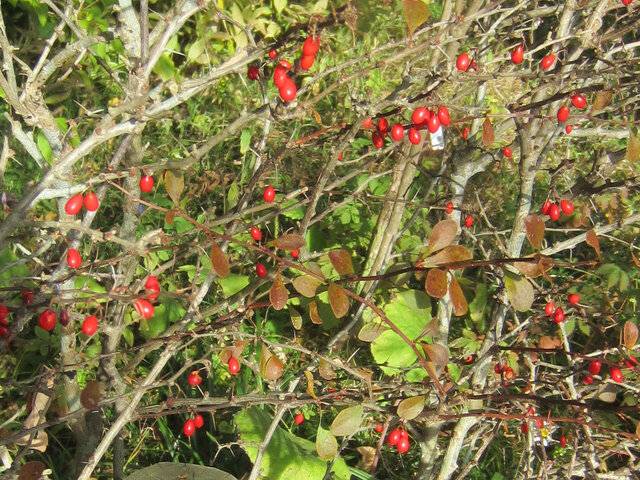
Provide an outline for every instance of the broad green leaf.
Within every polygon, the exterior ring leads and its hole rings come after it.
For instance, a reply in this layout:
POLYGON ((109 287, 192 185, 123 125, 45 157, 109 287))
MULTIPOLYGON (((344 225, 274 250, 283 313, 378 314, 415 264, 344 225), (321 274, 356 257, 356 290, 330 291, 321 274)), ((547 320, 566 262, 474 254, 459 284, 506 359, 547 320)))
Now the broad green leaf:
POLYGON ((281 13, 287 6, 287 0, 274 0, 274 5, 278 13, 281 13))
POLYGON ((424 408, 425 404, 425 397, 421 395, 408 398, 402 400, 398 406, 397 411, 398 416, 405 421, 414 419, 421 413, 424 408))
POLYGON ((240 139, 240 152, 241 154, 245 154, 249 149, 250 144, 251 140, 251 131, 247 129, 244 129, 241 134, 240 139))
POLYGON ((219 283, 222 288, 225 298, 228 298, 237 293, 250 284, 250 277, 246 275, 231 274, 226 277, 219 279, 219 283))
POLYGON ((469 310, 472 320, 477 321, 483 318, 484 309, 487 304, 487 286, 483 283, 475 283, 476 291, 475 296, 473 300, 469 305, 469 310))
POLYGON ((534 291, 532 285, 526 278, 513 275, 509 273, 505 273, 505 285, 508 298, 512 305, 517 311, 524 312, 528 311, 532 306, 534 299, 534 291))
POLYGON ((38 148, 43 157, 47 162, 47 163, 52 164, 53 160, 53 152, 49 143, 46 138, 42 132, 38 132, 36 140, 38 148))
POLYGON ((328 430, 323 429, 321 425, 318 425, 317 435, 316 440, 316 450, 319 456, 324 459, 327 460, 333 459, 336 454, 338 449, 338 444, 336 439, 332 433, 328 430))
POLYGON ((333 435, 338 436, 350 436, 357 432, 362 423, 363 411, 362 406, 358 405, 343 409, 335 418, 331 425, 330 430, 333 435))

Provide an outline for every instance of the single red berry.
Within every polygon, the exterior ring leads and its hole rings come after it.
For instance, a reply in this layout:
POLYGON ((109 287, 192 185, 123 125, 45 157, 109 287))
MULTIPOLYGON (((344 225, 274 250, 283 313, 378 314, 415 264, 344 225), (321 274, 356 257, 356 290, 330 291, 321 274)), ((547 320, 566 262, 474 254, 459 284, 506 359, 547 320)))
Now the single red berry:
POLYGON ((585 108, 586 104, 586 100, 584 96, 578 93, 576 93, 571 97, 571 101, 574 107, 581 109, 585 108))
POLYGON ((304 421, 304 416, 302 413, 298 413, 295 417, 294 422, 298 425, 302 424, 304 421))
POLYGON ((238 360, 234 357, 233 356, 229 358, 228 363, 229 372, 233 375, 235 375, 239 372, 240 366, 238 360))
POLYGON ((9 309, 4 305, 0 305, 0 325, 8 326, 9 309))
POLYGON ((609 373, 613 381, 620 384, 623 380, 623 377, 622 373, 620 369, 614 366, 613 365, 610 369, 609 373))
POLYGON ((632 0, 621 0, 623 5, 627 6, 628 5, 630 4, 632 0))
POLYGON ((363 121, 362 126, 364 128, 368 128, 372 126, 372 121, 373 123, 371 116, 363 121))
POLYGON ((518 45, 512 50, 511 55, 511 59, 513 63, 517 65, 518 64, 522 63, 524 56, 524 49, 523 45, 518 45))
POLYGON ((474 354, 472 354, 468 356, 464 359, 464 361, 466 364, 470 364, 474 362, 476 358, 476 355, 474 354))
POLYGON ((388 436, 387 443, 392 446, 396 446, 398 443, 401 437, 401 433, 399 429, 395 429, 390 432, 388 436))
POLYGON ((553 318, 555 322, 555 323, 559 324, 563 322, 564 318, 564 313, 562 307, 558 307, 554 312, 553 318))
POLYGON ((55 314, 51 309, 47 309, 40 315, 38 323, 43 330, 50 331, 55 327, 56 318, 55 314))
POLYGON ((546 200, 543 205, 541 209, 541 213, 546 216, 549 212, 550 208, 552 205, 550 201, 548 200, 546 200))
POLYGON ((305 55, 301 57, 300 62, 300 68, 305 71, 308 71, 313 65, 315 61, 315 55, 305 55))
POLYGON ((409 436, 407 431, 403 429, 402 430, 401 428, 400 433, 401 438, 408 438, 409 436))
POLYGON ((559 443, 562 448, 565 448, 567 443, 566 437, 563 435, 562 435, 559 440, 559 443))
POLYGON ((549 316, 550 316, 554 313, 555 307, 553 302, 552 301, 547 303, 544 310, 546 315, 549 316))
POLYGON ((512 155, 512 150, 510 149, 511 148, 507 146, 503 148, 503 153, 505 157, 510 158, 512 155))
POLYGON ((549 54, 543 58, 541 62, 541 67, 545 70, 547 70, 552 67, 555 62, 556 58, 557 57, 553 54, 549 54))
POLYGON ((253 239, 257 242, 261 240, 262 236, 262 232, 261 231, 258 227, 255 226, 251 228, 251 235, 253 239))
POLYGON ((146 319, 150 319, 154 314, 154 306, 147 300, 142 298, 138 298, 134 305, 135 310, 137 311, 139 315, 146 319))
POLYGON ((188 377, 188 382, 192 387, 196 387, 201 384, 202 380, 202 378, 200 375, 198 370, 194 370, 192 371, 191 371, 188 377))
POLYGON ((309 36, 305 40, 303 44, 303 55, 307 56, 311 56, 316 54, 319 49, 319 37, 317 36, 313 37, 309 36))
POLYGON ((560 207, 563 212, 568 215, 572 214, 574 211, 574 207, 571 202, 570 202, 566 200, 562 200, 560 203, 560 207))
POLYGON ((382 137, 377 133, 373 133, 372 136, 372 142, 376 149, 380 149, 384 146, 384 141, 382 137))
POLYGON ((84 201, 84 205, 86 210, 91 211, 96 211, 99 207, 99 201, 95 193, 91 192, 85 196, 84 201))
POLYGON ((82 326, 82 333, 88 336, 93 335, 97 331, 98 325, 98 320, 96 316, 90 315, 84 319, 82 326))
POLYGON ((601 368, 601 362, 597 360, 593 360, 589 365, 588 370, 591 376, 592 375, 596 375, 600 372, 601 368))
POLYGON ((523 434, 527 434, 529 429, 528 424, 526 421, 523 421, 522 425, 521 423, 521 431, 523 434))
POLYGON ((34 302, 34 294, 32 291, 26 290, 28 291, 24 291, 21 295, 21 301, 23 305, 32 305, 34 302))
POLYGON ((448 202, 446 205, 445 213, 448 214, 452 214, 454 209, 454 206, 452 202, 448 202))
POLYGON ((279 65, 283 67, 286 71, 291 70, 292 66, 290 62, 289 61, 285 59, 281 59, 279 62, 279 65))
POLYGON ((342 160, 343 156, 343 152, 342 152, 338 155, 337 159, 338 161, 342 160))
POLYGON ((427 126, 430 133, 434 133, 437 132, 440 127, 440 120, 439 116, 435 115, 432 115, 427 122, 427 126))
POLYGON ((264 190, 263 194, 263 198, 265 202, 270 203, 274 201, 275 197, 275 190, 272 185, 271 187, 270 185, 264 190))
POLYGON ((375 431, 378 433, 382 433, 383 429, 384 429, 383 425, 379 424, 377 426, 376 424, 375 431))
POLYGON ((465 227, 470 228, 473 224, 473 218, 471 214, 469 214, 465 219, 465 223, 464 221, 465 227))
POLYGON ((580 298, 578 294, 577 293, 573 293, 568 296, 568 302, 575 305, 576 304, 580 301, 580 298))
POLYGON ((154 178, 148 175, 143 175, 140 180, 139 185, 141 191, 144 192, 149 192, 153 189, 154 183, 154 178))
POLYGON ((400 438, 396 446, 399 453, 403 454, 407 452, 409 450, 410 446, 410 441, 408 437, 406 438, 402 437, 404 438, 400 438))
POLYGON ((391 132, 391 137, 396 141, 401 141, 404 136, 404 129, 402 125, 403 124, 397 123, 392 127, 391 132))
POLYGON ((298 249, 291 251, 291 255, 294 259, 297 258, 298 258, 300 252, 299 249, 298 249))
POLYGON ((475 71, 477 71, 478 67, 477 63, 475 60, 471 62, 470 67, 475 71))
POLYGON ((82 259, 79 253, 76 249, 69 249, 67 253, 67 263, 70 268, 76 268, 80 267, 82 263, 82 259))
POLYGON ((587 375, 587 376, 584 377, 583 381, 586 385, 590 385, 593 384, 594 380, 592 376, 587 375))
POLYGON ((259 278, 265 278, 267 274, 267 272, 266 268, 262 263, 258 263, 256 266, 256 273, 259 278))
POLYGON ((83 198, 84 198, 82 194, 77 194, 68 199, 65 205, 65 212, 69 215, 75 215, 81 210, 83 203, 83 198))
POLYGON ((567 124, 565 127, 565 130, 566 134, 570 134, 572 132, 573 126, 571 124, 567 124))
POLYGON ((469 55, 465 52, 465 53, 460 54, 457 59, 456 64, 457 69, 461 71, 467 71, 471 63, 469 55))
POLYGON ((259 74, 259 67, 255 65, 249 65, 247 75, 250 80, 255 80, 258 78, 259 74))
POLYGON ((638 364, 638 362, 636 358, 630 355, 626 360, 625 358, 625 366, 630 369, 631 369, 635 368, 638 364))
POLYGON ((449 126, 450 124, 450 115, 448 109, 444 106, 439 106, 438 111, 438 117, 440 121, 440 123, 444 126, 449 126))
POLYGON ((9 335, 9 330, 8 328, 4 326, 0 326, 0 338, 8 337, 9 335))
POLYGON ((498 363, 494 366, 494 370, 496 374, 500 374, 502 370, 501 367, 502 366, 498 363))
POLYGON ((388 132, 389 128, 389 124, 387 119, 383 116, 379 119, 378 126, 378 130, 381 134, 385 134, 388 132))
POLYGON ((564 105, 562 106, 561 106, 557 113, 557 118, 560 123, 566 122, 569 116, 570 111, 568 106, 564 105))
POLYGON ((196 414, 193 420, 194 420, 194 424, 197 429, 201 428, 204 424, 204 420, 201 414, 196 414))
POLYGON ((416 145, 420 143, 421 141, 421 135, 419 131, 415 128, 410 128, 408 135, 409 140, 412 144, 416 145))
POLYGON ((468 138, 470 131, 469 127, 465 126, 462 131, 462 135, 463 139, 468 139, 468 138))
POLYGON ((151 274, 147 279, 144 286, 148 297, 150 300, 155 301, 158 297, 160 290, 160 285, 156 277, 151 274))
POLYGON ((415 125, 419 125, 425 122, 430 116, 428 109, 425 107, 417 107, 412 114, 412 121, 415 125))
POLYGON ((279 52, 275 49, 273 49, 269 52, 269 56, 271 59, 275 59, 277 57, 278 53, 279 52))
POLYGON ((279 89, 279 93, 282 100, 286 102, 291 102, 296 98, 297 92, 297 88, 293 80, 287 77, 279 89))
POLYGON ((550 206, 549 211, 549 216, 552 221, 556 221, 559 219, 560 215, 560 208, 557 203, 554 203, 550 206))
POLYGON ((274 68, 273 77, 273 81, 275 86, 279 88, 283 85, 288 78, 286 70, 283 66, 279 65, 278 65, 274 68))
POLYGON ((196 428, 195 421, 192 419, 188 419, 184 424, 183 428, 183 432, 185 436, 192 436, 195 432, 196 428))

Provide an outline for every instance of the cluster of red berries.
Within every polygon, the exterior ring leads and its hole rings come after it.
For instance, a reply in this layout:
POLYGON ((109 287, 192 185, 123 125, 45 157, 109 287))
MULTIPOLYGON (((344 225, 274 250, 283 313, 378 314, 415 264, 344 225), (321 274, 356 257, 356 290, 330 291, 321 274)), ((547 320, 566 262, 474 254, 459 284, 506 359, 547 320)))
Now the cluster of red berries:
POLYGON ((494 366, 494 373, 501 375, 504 379, 504 386, 508 386, 508 382, 515 378, 515 372, 511 366, 507 366, 506 362, 502 362, 502 364, 498 363, 494 366))
POLYGON ((183 432, 185 436, 192 436, 195 432, 195 430, 201 428, 204 424, 204 420, 201 414, 195 414, 194 418, 186 420, 183 427, 183 432))
MULTIPOLYGON (((464 223, 465 227, 470 228, 473 224, 474 220, 472 215, 468 214, 465 218, 464 223)), ((446 205, 445 209, 445 213, 448 215, 452 214, 454 209, 454 205, 453 202, 448 202, 446 205)))
MULTIPOLYGON (((51 309, 47 309, 39 315, 38 326, 46 331, 50 331, 55 328, 56 320, 56 315, 51 309)), ((82 333, 87 336, 92 336, 98 330, 98 318, 94 315, 89 315, 83 320, 82 327, 82 333)), ((65 311, 61 316, 60 323, 65 327, 68 323, 68 315, 65 311)))
POLYGON ((391 446, 395 446, 400 454, 404 454, 409 450, 410 446, 410 442, 407 430, 396 428, 390 432, 387 438, 387 443, 391 446))
POLYGON ((310 36, 305 39, 303 44, 302 55, 300 62, 300 68, 306 71, 310 69, 314 63, 316 54, 319 49, 320 42, 318 36, 310 36))
MULTIPOLYGON (((409 142, 415 145, 420 143, 422 139, 420 130, 426 127, 431 134, 435 133, 439 130, 441 126, 447 126, 451 123, 449 111, 445 106, 439 106, 437 111, 432 111, 425 107, 419 107, 415 109, 412 115, 412 126, 409 128, 408 135, 409 142)), ((401 123, 395 123, 391 129, 387 118, 383 116, 378 120, 377 131, 372 136, 372 141, 374 146, 379 149, 383 147, 385 138, 389 132, 391 137, 395 141, 400 141, 404 138, 405 128, 401 123)), ((372 126, 372 119, 368 118, 362 124, 363 128, 367 128, 372 126)))
MULTIPOLYGON (((562 307, 558 307, 556 308, 553 301, 549 301, 545 306, 544 311, 547 316, 552 316, 555 323, 559 324, 563 322, 565 317, 564 312, 562 307)), ((579 295, 577 293, 573 293, 567 296, 567 300, 570 304, 575 305, 579 303, 580 299, 579 295)))
POLYGON ((65 205, 65 212, 69 215, 73 216, 77 214, 81 209, 83 205, 87 211, 96 211, 99 207, 99 201, 95 193, 91 192, 85 196, 81 193, 74 195, 68 199, 65 205))
MULTIPOLYGON (((588 370, 589 374, 584 377, 583 382, 587 385, 594 383, 594 376, 600 374, 602 363, 598 360, 594 360, 589 363, 588 370)), ((609 370, 609 375, 614 382, 619 383, 623 382, 623 375, 621 369, 614 365, 612 365, 609 370)), ((624 366, 628 369, 634 369, 638 364, 637 358, 630 356, 624 360, 624 366)))
POLYGON ((552 221, 557 221, 560 217, 560 210, 567 215, 571 215, 574 211, 574 207, 572 203, 566 200, 562 200, 559 204, 556 202, 552 203, 548 200, 546 200, 543 205, 540 212, 544 215, 548 215, 552 221))

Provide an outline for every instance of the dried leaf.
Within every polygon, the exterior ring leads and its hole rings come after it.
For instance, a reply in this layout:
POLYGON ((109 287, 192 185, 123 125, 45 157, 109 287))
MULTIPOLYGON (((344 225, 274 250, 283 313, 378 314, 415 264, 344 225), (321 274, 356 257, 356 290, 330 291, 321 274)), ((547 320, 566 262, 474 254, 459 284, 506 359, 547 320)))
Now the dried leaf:
POLYGON ((18 480, 39 480, 46 467, 42 462, 36 461, 27 462, 21 466, 18 478, 18 480))
MULTIPOLYGON (((514 262, 514 267, 520 271, 524 275, 531 278, 536 278, 542 275, 545 275, 548 270, 552 268, 553 264, 553 260, 549 257, 536 254, 538 258, 536 263, 532 262, 514 262)), ((534 257, 530 257, 533 259, 534 257)))
POLYGON ((317 400, 317 396, 315 392, 314 381, 313 374, 305 369, 304 373, 307 381, 307 385, 306 392, 313 398, 317 400))
POLYGON ((344 408, 334 419, 330 427, 331 433, 336 436, 350 436, 357 432, 362 423, 363 409, 361 405, 344 408))
POLYGON ((409 36, 412 36, 415 30, 421 25, 429 19, 430 13, 429 6, 421 0, 403 0, 403 15, 407 24, 409 32, 409 36))
POLYGON ((542 242, 544 237, 545 225, 543 221, 540 216, 536 215, 527 215, 524 220, 527 238, 534 249, 539 250, 542 248, 542 242))
POLYGON ((431 267, 450 264, 452 263, 468 261, 472 259, 472 253, 465 247, 458 245, 453 245, 446 248, 434 255, 423 260, 423 267, 431 267))
POLYGON ((548 336, 542 336, 538 342, 539 348, 544 349, 559 349, 562 345, 562 340, 556 338, 552 338, 548 336))
POLYGON ((321 377, 326 380, 332 380, 335 376, 335 372, 331 364, 325 360, 321 358, 319 364, 318 370, 321 377))
POLYGON ((639 437, 640 437, 640 423, 639 421, 636 427, 636 436, 639 437))
POLYGON ((530 282, 525 277, 518 277, 507 273, 505 276, 505 285, 508 298, 512 305, 517 311, 524 312, 528 311, 532 306, 534 299, 534 291, 530 282))
POLYGON ((358 339, 364 342, 372 342, 388 329, 383 325, 379 323, 375 322, 369 322, 364 325, 360 330, 358 334, 358 339))
MULTIPOLYGON (((50 373, 42 377, 38 383, 38 389, 33 398, 33 403, 29 414, 23 424, 23 428, 28 429, 34 428, 46 421, 46 413, 50 404, 50 397, 45 391, 51 391, 54 385, 54 377, 50 373)), ((28 444, 31 449, 41 452, 45 452, 48 445, 48 435, 44 430, 40 430, 33 434, 26 435, 15 441, 17 445, 23 446, 28 444)))
POLYGON ((318 325, 324 323, 319 315, 317 305, 315 301, 311 301, 309 304, 309 315, 312 322, 313 323, 318 325))
POLYGON ((317 279, 308 275, 303 275, 296 277, 293 281, 293 285, 296 291, 308 298, 312 298, 315 296, 317 288, 321 285, 321 282, 317 279))
POLYGON ((449 362, 448 353, 446 347, 439 344, 432 344, 422 343, 420 344, 426 355, 428 359, 436 365, 442 367, 446 366, 449 362))
POLYGON ((291 320, 293 328, 299 331, 302 327, 302 321, 303 321, 301 313, 294 307, 290 305, 288 308, 290 315, 291 320))
POLYGON ((279 249, 287 251, 291 251, 299 249, 306 245, 305 239, 301 235, 295 234, 286 234, 269 242, 269 243, 279 249))
POLYGON ((361 456, 361 458, 355 467, 367 473, 373 467, 376 456, 377 449, 373 447, 369 446, 361 446, 356 449, 361 456))
POLYGON ((175 212, 174 210, 170 210, 165 213, 165 224, 167 225, 171 225, 174 223, 175 217, 175 212))
POLYGON ((100 388, 100 382, 93 380, 95 381, 89 381, 81 392, 80 399, 82 406, 88 410, 96 410, 102 397, 102 394, 100 388))
POLYGON ((631 129, 629 132, 629 140, 627 146, 626 153, 626 157, 628 161, 632 162, 636 162, 640 156, 640 140, 634 132, 631 129))
POLYGON ((421 395, 418 396, 407 398, 401 401, 397 408, 397 415, 405 421, 411 420, 417 417, 423 411, 425 404, 425 397, 421 395))
POLYGON ((427 277, 425 283, 425 287, 426 293, 432 297, 437 298, 442 298, 446 295, 448 288, 447 276, 449 276, 445 270, 435 268, 428 270, 427 277))
POLYGON ((288 300, 288 292, 282 280, 280 269, 278 269, 276 276, 270 289, 269 295, 270 301, 272 305, 275 310, 280 310, 284 308, 288 300))
POLYGON ((316 451, 320 457, 326 460, 332 459, 337 454, 338 448, 338 444, 336 439, 330 431, 322 428, 320 424, 318 427, 316 441, 316 451))
POLYGON ((230 271, 230 265, 228 259, 226 255, 218 245, 214 242, 211 249, 210 255, 210 259, 212 268, 217 275, 221 278, 225 278, 229 275, 230 271))
POLYGON ((437 223, 434 227, 429 238, 429 243, 427 249, 428 254, 438 251, 450 245, 455 238, 458 232, 458 223, 451 219, 446 219, 437 223))
POLYGON ((449 294, 452 302, 453 312, 455 316, 462 316, 466 314, 468 310, 468 304, 460 286, 455 276, 452 276, 450 281, 449 288, 449 294))
POLYGON ((355 274, 354 270, 351 257, 348 251, 341 249, 336 249, 338 250, 333 250, 328 253, 329 258, 334 268, 338 273, 340 275, 344 275, 355 274))
POLYGON ((349 301, 344 289, 335 283, 331 283, 328 288, 328 297, 330 305, 334 314, 337 318, 341 318, 347 314, 349 310, 349 301))
POLYGON ((638 339, 638 328, 635 324, 630 321, 626 321, 623 330, 623 342, 627 349, 632 349, 635 345, 638 339))
POLYGON ((180 198, 182 193, 184 189, 184 180, 181 174, 179 176, 175 174, 170 170, 167 170, 165 174, 164 179, 165 188, 167 192, 172 200, 177 209, 180 207, 180 198))
POLYGON ((490 120, 488 115, 483 123, 482 140, 484 146, 488 148, 491 146, 495 139, 493 127, 490 120))
POLYGON ((599 90, 596 94, 594 101, 592 105, 592 113, 597 111, 602 110, 611 102, 613 96, 613 92, 609 90, 599 90))
POLYGON ((424 337, 432 337, 439 333, 439 325, 437 317, 433 317, 431 321, 424 327, 420 333, 415 339, 420 339, 424 337))
POLYGON ((594 249, 598 257, 598 259, 601 259, 601 254, 598 237, 593 229, 591 229, 587 231, 586 236, 586 243, 594 249))
POLYGON ((260 364, 260 371, 263 378, 271 381, 276 380, 282 376, 284 365, 277 356, 273 355, 264 344, 262 344, 260 364))
POLYGON ((633 246, 634 245, 630 244, 630 253, 633 261, 636 267, 640 268, 640 262, 635 254, 634 254, 633 250, 633 246))
MULTIPOLYGON (((243 352, 246 347, 250 342, 249 340, 237 340, 239 341, 235 341, 233 346, 231 350, 231 355, 236 359, 241 357, 243 352)), ((228 362, 228 358, 227 358, 225 363, 228 362)))

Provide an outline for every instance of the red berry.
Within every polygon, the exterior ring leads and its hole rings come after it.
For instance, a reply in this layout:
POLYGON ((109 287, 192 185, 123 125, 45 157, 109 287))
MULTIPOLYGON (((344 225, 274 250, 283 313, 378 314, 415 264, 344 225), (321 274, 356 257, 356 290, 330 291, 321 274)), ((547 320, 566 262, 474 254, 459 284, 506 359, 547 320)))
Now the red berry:
POLYGON ((570 134, 572 132, 573 126, 571 124, 567 124, 565 127, 565 130, 566 134, 570 134))
POLYGON ((375 148, 380 149, 384 146, 384 141, 382 137, 377 133, 373 133, 372 136, 372 142, 375 147, 375 148))
POLYGON ((440 121, 440 123, 444 126, 449 126, 450 124, 450 115, 448 109, 444 106, 440 106, 438 109, 438 117, 440 121))
POLYGON ((591 376, 592 375, 596 375, 600 372, 601 368, 601 362, 597 360, 593 360, 589 365, 588 370, 591 376))
POLYGON ((134 305, 135 310, 137 311, 139 315, 146 319, 150 319, 154 314, 154 306, 147 300, 142 298, 138 298, 134 305))
POLYGON ((338 161, 342 160, 343 156, 343 152, 342 152, 338 155, 337 159, 338 161))
POLYGON ((378 126, 378 130, 381 134, 385 134, 388 132, 389 128, 389 124, 386 118, 384 116, 379 119, 378 126))
POLYGON ((554 304, 552 301, 547 303, 544 310, 546 315, 549 316, 550 316, 554 313, 555 307, 554 308, 554 304))
POLYGON ((233 375, 236 375, 239 371, 240 368, 238 360, 234 357, 233 356, 229 358, 228 363, 229 372, 233 375))
POLYGON ((505 379, 510 380, 511 380, 515 377, 515 373, 512 367, 507 367, 505 371, 504 370, 504 375, 505 379))
POLYGON ((391 137, 396 141, 401 141, 404 136, 404 129, 402 125, 403 124, 397 123, 392 127, 391 132, 391 137))
POLYGON ((282 100, 286 102, 291 102, 296 98, 297 92, 297 88, 293 80, 287 77, 279 88, 279 93, 282 100))
POLYGON ((407 452, 409 450, 410 446, 410 442, 409 438, 401 437, 403 438, 400 438, 397 444, 397 449, 399 453, 403 454, 407 452))
POLYGON ((570 110, 569 112, 569 107, 565 105, 564 105, 562 106, 561 106, 557 113, 557 118, 560 123, 566 122, 569 116, 570 110))
POLYGON ((294 259, 297 258, 298 258, 299 254, 299 249, 298 249, 291 251, 291 255, 294 259))
POLYGON ((544 215, 548 214, 551 206, 552 206, 551 202, 548 200, 546 200, 543 205, 541 209, 541 213, 544 215))
POLYGON ((467 139, 469 135, 470 131, 469 127, 465 126, 462 131, 462 135, 463 139, 467 139))
POLYGON ((149 192, 153 189, 154 183, 154 178, 148 175, 143 175, 140 180, 139 185, 141 191, 144 192, 149 192))
POLYGON ((79 253, 76 249, 69 249, 67 253, 67 263, 70 268, 76 268, 80 267, 82 263, 82 259, 79 253))
POLYGON ((259 74, 259 67, 255 65, 249 65, 247 75, 250 80, 255 80, 258 78, 259 74))
POLYGON ((84 205, 86 210, 91 211, 96 211, 99 207, 99 201, 95 193, 91 192, 85 196, 84 201, 84 205))
POLYGON ((279 65, 283 67, 286 71, 291 70, 292 66, 290 62, 289 61, 285 59, 281 59, 279 62, 279 65))
POLYGON ((506 146, 503 150, 503 153, 505 157, 510 158, 512 156, 512 152, 510 148, 511 147, 506 146))
POLYGON ((4 326, 0 326, 0 338, 8 337, 9 336, 9 332, 8 328, 4 326))
POLYGON ((194 370, 192 371, 191 371, 188 378, 188 382, 192 387, 196 387, 201 384, 202 380, 202 378, 200 375, 198 370, 194 370))
POLYGON ((393 429, 388 436, 387 443, 392 446, 396 446, 398 443, 401 437, 401 433, 399 429, 393 429))
POLYGON ((457 59, 456 64, 457 69, 461 71, 467 71, 469 67, 471 62, 468 54, 466 52, 461 54, 460 54, 457 59))
POLYGON ((407 431, 403 429, 402 430, 401 428, 400 433, 401 438, 408 438, 409 436, 407 431))
POLYGON ((68 199, 65 205, 65 212, 69 215, 75 215, 81 210, 83 203, 83 194, 77 194, 68 199))
POLYGON ((465 223, 464 221, 465 227, 470 228, 473 224, 473 218, 471 214, 469 214, 465 219, 465 223))
POLYGON ((369 117, 363 121, 362 126, 363 128, 367 128, 372 126, 372 118, 369 117))
POLYGON ((554 312, 553 318, 555 322, 555 323, 559 324, 563 322, 564 318, 564 313, 562 307, 558 307, 554 312))
POLYGON ((156 277, 151 274, 147 279, 144 286, 148 297, 150 300, 154 301, 158 298, 158 294, 160 290, 160 285, 156 277))
POLYGON ((476 358, 476 355, 474 354, 472 354, 470 355, 464 359, 465 363, 469 364, 474 362, 476 358))
POLYGON ((66 309, 62 308, 59 310, 58 319, 60 324, 64 327, 68 325, 70 320, 69 314, 68 313, 66 309))
POLYGON ((201 414, 197 414, 194 418, 194 424, 197 429, 201 428, 204 424, 204 420, 201 414))
POLYGON ((494 366, 494 371, 496 374, 500 374, 502 370, 501 369, 501 365, 499 363, 494 366))
POLYGON ((630 4, 632 0, 621 0, 623 5, 627 6, 628 5, 630 4))
POLYGON ((415 128, 410 128, 408 135, 409 140, 412 144, 416 145, 420 143, 421 141, 421 135, 419 131, 415 128))
POLYGON ((274 201, 275 197, 275 190, 272 186, 268 186, 264 191, 263 194, 263 198, 265 202, 270 203, 274 201))
POLYGON ((303 55, 310 56, 315 55, 319 48, 319 36, 311 37, 311 36, 306 38, 303 44, 303 55))
POLYGON ((622 373, 618 367, 612 366, 610 369, 609 373, 613 381, 620 384, 623 380, 623 376, 622 373))
POLYGON ((626 360, 625 358, 625 366, 630 369, 631 369, 635 368, 638 364, 638 362, 636 358, 630 355, 626 360))
POLYGON ((428 109, 425 107, 419 107, 414 110, 414 111, 412 115, 412 121, 415 125, 419 125, 425 122, 430 116, 428 109))
POLYGON ((560 216, 560 208, 557 203, 554 203, 550 206, 549 211, 549 215, 551 220, 554 221, 558 220, 560 216))
POLYGON ((38 322, 41 329, 48 331, 52 331, 55 326, 56 317, 54 312, 50 309, 46 309, 40 316, 38 322))
POLYGON ((576 93, 571 97, 571 101, 574 107, 581 109, 585 108, 586 104, 586 100, 584 96, 578 93, 576 93))
POLYGON ((21 301, 23 305, 32 305, 34 302, 34 295, 32 291, 24 291, 21 295, 21 301))
POLYGON ((593 377, 588 375, 584 377, 583 381, 586 385, 590 385, 593 384, 594 380, 593 377))
POLYGON ((580 299, 578 294, 577 293, 573 293, 568 296, 568 302, 575 305, 576 304, 578 303, 580 299))
POLYGON ((574 207, 571 202, 564 200, 563 199, 560 203, 560 207, 563 212, 568 215, 572 214, 574 211, 574 207))
POLYGON ((195 421, 192 419, 188 419, 185 423, 183 427, 183 432, 185 436, 192 436, 195 432, 196 428, 195 421))
POLYGON ((521 432, 524 434, 528 433, 529 427, 527 422, 523 421, 523 423, 521 425, 521 432))
POLYGON ((427 126, 430 133, 434 133, 437 132, 440 127, 440 120, 439 116, 435 115, 432 115, 427 122, 427 126))
POLYGON ((283 66, 279 65, 277 65, 274 69, 273 77, 274 85, 279 88, 281 87, 288 78, 286 71, 286 70, 283 66))
POLYGON ((295 417, 294 422, 298 425, 302 424, 304 420, 304 416, 302 413, 298 413, 295 417))
POLYGON ((376 424, 375 431, 378 433, 382 433, 383 429, 384 429, 383 425, 379 424, 377 426, 376 424))
POLYGON ((266 268, 262 263, 258 263, 256 266, 256 273, 259 278, 265 278, 267 274, 267 272, 266 268))
POLYGON ((567 443, 566 437, 563 435, 562 435, 559 440, 559 443, 562 448, 565 448, 567 443))
POLYGON ((9 313, 8 308, 4 305, 0 305, 0 325, 8 326, 8 321, 9 313))
POLYGON ((93 335, 97 331, 98 325, 98 320, 96 316, 92 315, 85 318, 82 325, 82 333, 88 336, 93 335))
POLYGON ((552 67, 555 62, 556 58, 557 57, 553 54, 549 54, 543 58, 541 62, 541 67, 545 70, 546 70, 552 67))
POLYGON ((524 56, 524 49, 523 45, 519 45, 515 47, 515 48, 511 53, 511 59, 513 63, 517 65, 518 64, 522 63, 524 56))
POLYGON ((269 53, 269 56, 271 59, 275 59, 277 57, 278 53, 276 49, 272 49, 269 53))
POLYGON ((257 242, 261 240, 262 236, 262 232, 261 231, 258 227, 255 226, 251 228, 251 235, 253 239, 257 242))
POLYGON ((315 56, 313 55, 304 55, 300 60, 300 66, 302 70, 307 71, 312 67, 315 61, 315 56))
POLYGON ((454 206, 452 202, 448 202, 446 205, 446 209, 445 212, 446 214, 450 214, 453 213, 454 206))

